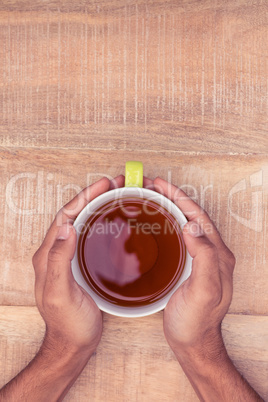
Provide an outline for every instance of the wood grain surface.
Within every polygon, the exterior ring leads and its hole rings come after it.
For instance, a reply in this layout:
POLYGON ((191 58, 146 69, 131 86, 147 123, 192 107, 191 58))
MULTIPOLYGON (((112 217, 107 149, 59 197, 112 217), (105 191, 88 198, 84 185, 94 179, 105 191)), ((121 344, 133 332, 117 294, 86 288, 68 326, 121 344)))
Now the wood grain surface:
MULTIPOLYGON (((268 163, 268 48, 267 44, 268 4, 266 0, 179 0, 129 0, 87 1, 35 0, 2 0, 0 6, 0 254, 2 259, 0 281, 0 386, 14 376, 34 356, 42 341, 44 325, 35 307, 34 292, 34 276, 31 259, 58 209, 82 188, 104 175, 110 178, 124 172, 125 160, 143 160, 145 174, 152 178, 160 176, 180 186, 210 214, 226 243, 236 255, 237 265, 234 274, 234 292, 232 304, 223 324, 223 333, 227 349, 236 366, 261 395, 268 401, 268 271, 267 267, 268 163)), ((65 399, 69 401, 120 402, 175 401, 190 402, 198 400, 191 386, 166 343, 162 329, 162 312, 150 317, 130 320, 104 315, 104 334, 99 348, 65 399)))
MULTIPOLYGON (((137 401, 179 401, 190 402, 198 400, 188 381, 167 344, 163 335, 162 322, 162 312, 149 317, 136 319, 117 318, 104 314, 104 331, 102 340, 96 352, 66 398, 69 401, 114 401, 119 400, 132 402, 137 401)), ((223 323, 223 336, 229 354, 239 370, 264 398, 268 398, 268 318, 228 314, 223 323), (259 345, 262 338, 263 344, 259 345)), ((36 308, 32 307, 0 307, 0 359, 7 362, 0 369, 0 387, 25 366, 38 350, 44 333, 44 324, 36 308)))
POLYGON ((2 1, 0 19, 0 73, 3 78, 0 93, 2 108, 0 119, 1 145, 6 146, 40 146, 117 149, 172 150, 184 152, 228 152, 263 153, 267 151, 267 47, 268 5, 266 1, 179 1, 128 1, 118 0, 103 2, 26 1, 2 1))

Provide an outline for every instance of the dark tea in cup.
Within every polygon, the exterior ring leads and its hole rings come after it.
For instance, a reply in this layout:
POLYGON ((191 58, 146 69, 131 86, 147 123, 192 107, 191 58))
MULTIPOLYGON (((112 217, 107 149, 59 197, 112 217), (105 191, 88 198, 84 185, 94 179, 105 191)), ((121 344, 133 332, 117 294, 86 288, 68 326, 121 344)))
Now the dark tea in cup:
POLYGON ((126 197, 112 200, 99 207, 87 220, 79 237, 77 253, 79 267, 87 284, 97 295, 111 304, 129 307, 136 307, 150 304, 155 302, 169 293, 178 281, 183 271, 186 258, 186 249, 179 224, 169 211, 154 201, 138 197, 126 197))

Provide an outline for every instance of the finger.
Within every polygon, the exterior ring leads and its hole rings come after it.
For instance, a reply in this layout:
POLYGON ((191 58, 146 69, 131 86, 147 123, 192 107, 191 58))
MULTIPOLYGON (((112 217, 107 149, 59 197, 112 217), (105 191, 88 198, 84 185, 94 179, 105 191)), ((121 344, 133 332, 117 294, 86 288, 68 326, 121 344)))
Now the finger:
POLYGON ((76 232, 73 226, 67 223, 62 225, 59 229, 54 243, 48 254, 47 267, 46 279, 44 291, 44 297, 48 298, 52 297, 57 299, 66 297, 70 294, 70 290, 74 280, 71 271, 71 261, 74 256, 76 245, 76 232))
POLYGON ((208 248, 214 249, 217 254, 217 250, 215 246, 204 235, 204 233, 201 227, 198 223, 193 221, 190 221, 184 226, 183 231, 183 236, 186 247, 188 251, 192 258, 196 258, 198 256, 205 250, 208 248))
POLYGON ((110 190, 122 187, 124 187, 125 179, 124 175, 120 175, 111 180, 110 184, 110 188, 109 188, 110 190))
POLYGON ((143 179, 143 187, 146 188, 150 189, 154 191, 154 185, 153 180, 148 178, 149 177, 144 176, 143 179))
POLYGON ((47 251, 51 248, 56 238, 57 233, 60 226, 67 222, 72 223, 87 204, 95 198, 105 192, 109 190, 110 186, 110 180, 104 177, 92 185, 87 187, 83 190, 73 199, 64 206, 57 214, 52 224, 47 233, 41 248, 45 247, 47 251))
POLYGON ((225 299, 225 304, 229 307, 230 302, 231 302, 233 291, 233 273, 235 265, 235 258, 231 251, 229 249, 227 254, 226 254, 224 259, 220 259, 219 264, 220 274, 221 278, 222 286, 224 290, 223 295, 223 303, 225 299))
POLYGON ((60 210, 58 214, 57 214, 61 225, 67 222, 73 222, 86 205, 95 198, 101 194, 109 190, 110 186, 110 180, 104 176, 103 178, 91 185, 87 187, 83 190, 73 199, 69 202, 60 210))
POLYGON ((47 255, 47 253, 45 253, 45 250, 39 249, 34 255, 32 259, 32 263, 35 271, 35 297, 37 305, 40 309, 41 304, 46 277, 47 255))
POLYGON ((182 211, 187 218, 192 221, 196 221, 199 223, 208 222, 212 222, 207 215, 204 210, 189 197, 188 197, 184 191, 172 184, 158 177, 154 181, 156 191, 160 192, 165 196, 173 201, 182 211))
POLYGON ((196 222, 189 222, 184 226, 183 233, 183 237, 189 254, 193 257, 192 270, 190 278, 190 285, 194 293, 199 295, 198 297, 205 299, 209 302, 210 298, 217 303, 221 302, 222 288, 217 248, 202 234, 201 226, 198 229, 196 222))
MULTIPOLYGON (((194 257, 197 251, 195 248, 191 248, 193 243, 191 239, 197 237, 205 236, 201 226, 197 222, 193 221, 189 221, 184 227, 183 234, 184 234, 185 242, 188 241, 187 248, 191 256, 194 257)), ((226 283, 225 278, 232 282, 232 276, 235 263, 235 258, 228 248, 228 252, 224 253, 224 258, 221 258, 223 253, 219 253, 219 264, 218 264, 221 277, 223 279, 222 283, 226 283)), ((229 285, 225 287, 231 288, 229 285)))
POLYGON ((154 181, 155 190, 159 192, 163 195, 172 200, 181 210, 188 219, 197 223, 201 226, 204 234, 211 242, 225 251, 227 248, 222 239, 217 229, 212 221, 204 210, 189 197, 187 196, 185 192, 174 185, 158 177, 154 181))
POLYGON ((227 307, 226 309, 226 313, 231 303, 233 291, 233 276, 231 272, 225 271, 220 270, 220 274, 222 287, 222 303, 227 307))

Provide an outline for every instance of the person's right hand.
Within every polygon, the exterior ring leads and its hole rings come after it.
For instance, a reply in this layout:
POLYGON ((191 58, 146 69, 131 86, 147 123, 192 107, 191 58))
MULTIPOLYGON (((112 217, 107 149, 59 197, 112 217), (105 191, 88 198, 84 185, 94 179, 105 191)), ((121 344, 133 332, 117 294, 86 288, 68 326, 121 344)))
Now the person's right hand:
POLYGON ((214 224, 203 210, 180 189, 160 178, 155 178, 154 183, 155 190, 172 200, 181 210, 190 221, 183 228, 183 236, 188 251, 193 258, 192 272, 190 276, 172 296, 164 312, 164 330, 166 339, 178 358, 185 354, 194 354, 202 360, 206 358, 217 359, 221 353, 225 353, 221 332, 221 323, 228 310, 232 297, 232 276, 235 263, 234 256, 224 243, 214 224))

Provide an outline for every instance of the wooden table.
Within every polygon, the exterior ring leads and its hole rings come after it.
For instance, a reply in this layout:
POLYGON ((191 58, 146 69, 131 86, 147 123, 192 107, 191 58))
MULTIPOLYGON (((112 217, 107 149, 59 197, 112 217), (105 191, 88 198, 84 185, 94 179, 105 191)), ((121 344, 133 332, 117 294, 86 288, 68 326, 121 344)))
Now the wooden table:
MULTIPOLYGON (((30 259, 41 242, 55 213, 64 202, 74 196, 76 191, 104 175, 112 177, 123 172, 125 160, 143 160, 146 175, 152 178, 159 175, 179 185, 208 211, 219 229, 224 240, 237 257, 232 304, 223 324, 223 334, 229 354, 240 371, 264 398, 268 398, 268 334, 267 203, 268 199, 267 80, 267 2, 248 0, 137 1, 113 0, 104 2, 45 0, 2 0, 0 7, 0 166, 1 220, 0 371, 1 385, 13 377, 36 354, 44 333, 44 325, 35 306, 34 291, 34 274, 30 259)), ((195 393, 166 343, 162 328, 162 312, 146 318, 124 319, 104 314, 104 334, 99 348, 67 396, 66 401, 197 401, 195 393)))

